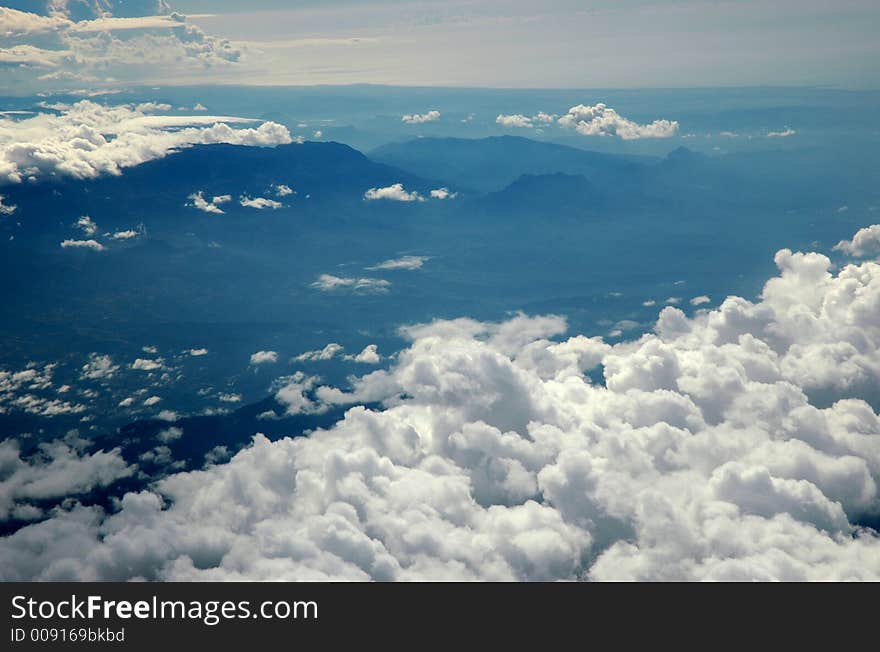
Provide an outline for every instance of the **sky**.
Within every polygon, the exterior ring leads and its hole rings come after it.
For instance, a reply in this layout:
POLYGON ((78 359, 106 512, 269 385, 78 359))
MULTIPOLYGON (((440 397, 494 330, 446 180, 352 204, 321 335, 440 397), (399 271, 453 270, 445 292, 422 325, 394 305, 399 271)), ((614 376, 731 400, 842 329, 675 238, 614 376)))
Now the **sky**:
POLYGON ((429 86, 470 86, 536 88, 649 88, 769 85, 813 85, 863 89, 880 87, 880 70, 874 64, 880 52, 872 27, 880 20, 880 6, 876 2, 851 0, 836 2, 777 0, 772 2, 683 0, 654 2, 649 0, 529 3, 519 0, 424 2, 389 0, 378 2, 285 2, 266 0, 251 3, 205 0, 145 0, 123 4, 115 0, 72 0, 50 3, 33 0, 14 0, 5 6, 29 12, 25 16, 5 10, 0 16, 0 61, 9 71, 2 90, 14 92, 84 81, 94 84, 140 83, 295 85, 364 83, 429 86), (83 19, 103 17, 102 21, 86 23, 83 19))

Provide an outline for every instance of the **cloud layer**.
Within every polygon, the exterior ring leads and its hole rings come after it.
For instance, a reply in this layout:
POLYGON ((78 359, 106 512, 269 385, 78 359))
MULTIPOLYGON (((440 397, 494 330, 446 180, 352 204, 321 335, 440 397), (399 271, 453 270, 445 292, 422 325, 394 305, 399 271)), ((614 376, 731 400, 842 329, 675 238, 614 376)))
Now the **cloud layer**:
POLYGON ((254 128, 232 128, 231 124, 252 123, 250 119, 227 116, 153 115, 131 105, 102 106, 87 99, 71 105, 55 105, 56 112, 45 113, 19 120, 0 115, 0 183, 16 183, 29 178, 64 176, 82 179, 96 177, 102 174, 120 174, 122 169, 164 156, 177 149, 197 144, 224 143, 254 146, 270 146, 292 142, 288 128, 273 122, 266 122, 254 128))
POLYGON ((780 273, 768 281, 758 302, 729 296, 716 308, 689 318, 675 306, 662 309, 652 334, 613 346, 596 337, 559 338, 567 328, 564 318, 516 316, 501 324, 449 319, 402 330, 411 344, 395 356, 392 366, 354 379, 349 390, 321 386, 316 378, 297 374, 278 395, 295 411, 317 411, 328 405, 354 405, 333 428, 273 442, 260 435, 227 463, 165 477, 152 490, 126 495, 113 515, 94 507, 74 506, 0 541, 0 571, 5 579, 246 579, 351 580, 488 579, 492 580, 627 579, 880 579, 880 538, 858 523, 877 521, 880 471, 880 420, 872 407, 880 376, 880 266, 875 261, 844 265, 836 274, 825 255, 781 250, 775 258, 780 273), (587 373, 602 365, 604 384, 592 383, 587 373), (358 406, 381 401, 382 410, 358 406))
POLYGON ((98 2, 65 2, 29 3, 27 11, 0 7, 0 66, 10 83, 26 88, 38 87, 42 90, 66 85, 124 80, 155 79, 158 69, 169 75, 182 75, 231 66, 241 59, 241 51, 226 40, 214 38, 188 22, 185 16, 171 12, 165 2, 139 2, 104 0, 98 2))

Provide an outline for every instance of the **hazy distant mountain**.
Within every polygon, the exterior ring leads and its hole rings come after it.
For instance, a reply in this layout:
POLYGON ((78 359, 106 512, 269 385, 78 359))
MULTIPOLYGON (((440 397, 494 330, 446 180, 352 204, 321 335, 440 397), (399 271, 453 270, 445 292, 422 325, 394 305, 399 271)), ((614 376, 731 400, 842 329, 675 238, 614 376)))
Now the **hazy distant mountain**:
POLYGON ((536 175, 558 173, 584 176, 595 184, 617 183, 634 180, 642 169, 657 161, 651 158, 600 153, 562 145, 541 142, 523 137, 502 136, 477 139, 445 138, 425 138, 385 145, 369 152, 369 156, 374 160, 401 168, 425 177, 440 179, 452 185, 486 192, 500 190, 524 174, 536 175))
POLYGON ((503 189, 480 198, 475 204, 490 214, 527 216, 532 220, 541 221, 548 218, 573 217, 594 213, 606 202, 593 184, 582 175, 575 175, 560 173, 551 174, 524 174, 503 189))

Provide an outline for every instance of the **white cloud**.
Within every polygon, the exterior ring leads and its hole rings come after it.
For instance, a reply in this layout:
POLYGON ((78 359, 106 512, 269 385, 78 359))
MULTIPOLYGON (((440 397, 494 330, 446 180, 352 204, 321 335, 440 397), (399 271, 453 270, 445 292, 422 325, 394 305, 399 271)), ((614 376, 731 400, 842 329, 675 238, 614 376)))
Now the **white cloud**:
POLYGON ((440 120, 441 114, 438 110, 431 110, 423 114, 408 114, 402 116, 402 122, 409 124, 420 124, 440 120))
POLYGON ((134 230, 128 229, 130 230, 123 230, 115 232, 110 236, 112 239, 119 240, 126 240, 136 238, 139 234, 139 232, 134 230))
POLYGON ((337 343, 329 343, 322 349, 313 350, 305 352, 295 357, 295 360, 300 362, 307 361, 322 361, 329 360, 335 357, 343 351, 343 347, 337 343))
POLYGON ((421 269, 424 263, 431 258, 427 256, 406 255, 399 258, 386 260, 374 266, 365 268, 369 270, 414 270, 421 269))
POLYGON ((278 355, 276 351, 261 350, 256 352, 250 356, 250 365, 257 365, 269 363, 276 363, 278 359, 278 355))
POLYGON ((798 132, 796 130, 789 128, 785 128, 784 130, 778 131, 772 131, 767 133, 767 138, 780 137, 789 137, 794 135, 798 132))
POLYGON ((283 184, 279 184, 271 186, 277 197, 282 198, 294 194, 295 192, 290 186, 283 184))
POLYGON ((143 401, 143 405, 147 407, 151 407, 161 402, 162 398, 154 395, 149 397, 143 401))
POLYGON ((316 281, 311 284, 311 288, 326 292, 341 291, 345 290, 357 293, 386 293, 391 284, 388 280, 364 277, 359 278, 347 277, 343 277, 327 274, 321 274, 316 281))
POLYGON ((344 359, 364 364, 378 364, 381 360, 381 356, 378 352, 378 348, 376 344, 369 344, 361 352, 353 356, 347 355, 344 359))
POLYGON ((380 188, 370 188, 364 194, 365 200, 378 200, 382 199, 405 202, 416 201, 424 201, 424 199, 417 191, 407 192, 401 183, 396 183, 389 186, 380 188))
POLYGON ((219 206, 232 200, 230 195, 224 195, 214 196, 210 202, 204 197, 203 191, 198 191, 191 194, 186 198, 192 202, 185 205, 194 207, 204 212, 216 214, 223 214, 225 213, 219 206))
POLYGON ((226 462, 231 457, 231 453, 225 445, 218 445, 205 454, 205 461, 206 465, 216 464, 226 462))
POLYGON ((17 206, 13 204, 4 204, 4 200, 6 199, 4 195, 0 195, 0 215, 11 215, 17 210, 17 206))
POLYGON ((855 234, 851 240, 841 240, 834 248, 834 249, 856 257, 865 257, 880 253, 880 225, 872 225, 861 229, 855 234))
POLYGON ((63 401, 56 398, 57 394, 66 394, 62 385, 53 392, 53 375, 57 364, 49 363, 41 366, 35 363, 28 363, 25 368, 15 371, 0 369, 0 415, 12 411, 21 411, 26 413, 48 417, 79 414, 87 410, 85 405, 63 401))
POLYGON ((496 118, 495 122, 503 127, 510 128, 533 128, 532 119, 521 114, 515 114, 509 115, 499 114, 496 118))
POLYGON ((192 108, 193 112, 194 111, 204 112, 208 110, 203 104, 199 103, 196 103, 192 108))
POLYGON ((72 495, 85 493, 96 487, 108 486, 118 479, 130 476, 135 470, 123 460, 119 448, 90 454, 82 452, 81 445, 88 442, 68 438, 40 444, 38 454, 30 459, 22 459, 19 443, 13 438, 0 442, 0 467, 4 468, 0 485, 0 521, 13 517, 39 517, 43 511, 31 503, 65 499, 72 495))
POLYGON ((260 210, 265 208, 278 209, 283 207, 283 203, 270 199, 261 197, 251 198, 246 196, 242 196, 239 202, 241 206, 260 210))
POLYGON ((695 297, 690 300, 690 305, 697 306, 710 303, 711 301, 710 297, 703 295, 695 297))
POLYGON ((92 236, 99 230, 97 225, 90 216, 82 215, 74 225, 78 228, 87 236, 92 236))
POLYGON ((157 440, 165 444, 178 439, 183 436, 183 430, 178 427, 170 427, 158 432, 156 436, 157 440))
POLYGON ((65 239, 59 245, 63 248, 86 249, 90 249, 96 251, 104 251, 105 247, 100 243, 93 239, 83 240, 65 239))
POLYGON ((188 351, 189 355, 194 357, 198 357, 203 356, 208 354, 208 349, 204 348, 193 348, 188 351))
POLYGON ((0 181, 19 182, 26 178, 48 176, 68 176, 76 178, 93 178, 103 174, 120 174, 122 169, 165 156, 182 148, 197 144, 225 143, 255 146, 270 146, 293 142, 287 127, 268 121, 255 128, 234 128, 229 125, 256 122, 249 119, 227 116, 168 116, 148 115, 128 105, 106 106, 84 99, 55 113, 43 113, 20 120, 0 115, 0 181))
POLYGON ((260 435, 227 463, 166 477, 149 490, 125 495, 114 513, 75 505, 0 541, 0 574, 4 579, 321 580, 576 580, 880 580, 880 536, 857 524, 880 515, 880 418, 865 399, 880 383, 880 263, 849 264, 832 274, 832 262, 822 254, 781 251, 774 257, 780 273, 767 282, 757 302, 733 296, 691 318, 675 307, 664 307, 651 334, 616 345, 578 335, 562 340, 564 318, 516 316, 499 324, 462 318, 404 328, 409 344, 390 366, 353 379, 348 390, 321 386, 316 378, 295 373, 275 395, 290 413, 317 413, 332 405, 354 404, 334 427, 272 442, 260 435), (588 372, 602 365, 605 383, 592 383, 588 372), (356 405, 381 402, 376 410, 356 405))
POLYGON ((164 362, 162 358, 153 359, 137 358, 131 365, 131 369, 143 371, 152 371, 159 370, 164 368, 164 362))
POLYGON ((156 79, 156 70, 164 70, 168 76, 193 74, 207 70, 229 68, 239 60, 241 52, 228 41, 210 36, 194 25, 188 24, 185 16, 169 12, 157 3, 143 4, 104 0, 93 3, 77 2, 75 13, 68 10, 70 3, 55 0, 40 10, 43 15, 0 7, 0 22, 5 28, 0 34, 0 61, 18 65, 8 70, 8 84, 22 89, 62 87, 70 82, 156 79))
POLYGON ((171 449, 165 445, 159 445, 141 454, 138 459, 141 463, 160 467, 181 468, 185 466, 185 461, 174 461, 171 449))
POLYGON ((638 124, 620 115, 612 108, 602 103, 594 105, 577 105, 570 108, 567 114, 559 118, 557 122, 564 127, 573 128, 579 133, 586 136, 617 136, 624 140, 633 140, 643 138, 667 138, 678 134, 678 122, 664 119, 656 120, 648 124, 638 124))
POLYGON ((289 416, 300 414, 320 413, 326 411, 327 407, 316 403, 306 395, 317 386, 318 376, 307 376, 301 372, 297 372, 291 376, 284 379, 285 383, 275 394, 275 399, 285 407, 285 413, 289 416))
POLYGON ((81 367, 80 379, 96 380, 110 378, 119 370, 119 366, 113 362, 112 357, 108 355, 102 355, 95 353, 90 353, 88 362, 81 367))
POLYGON ((225 403, 238 403, 242 401, 242 397, 240 394, 232 393, 222 393, 218 395, 218 400, 225 403))
POLYGON ((436 189, 432 189, 430 192, 430 196, 431 198, 443 200, 448 199, 453 199, 458 196, 456 192, 451 192, 448 188, 443 187, 436 189))
POLYGON ((143 113, 164 112, 170 111, 172 108, 170 104, 153 102, 145 102, 134 105, 134 109, 139 112, 143 113))

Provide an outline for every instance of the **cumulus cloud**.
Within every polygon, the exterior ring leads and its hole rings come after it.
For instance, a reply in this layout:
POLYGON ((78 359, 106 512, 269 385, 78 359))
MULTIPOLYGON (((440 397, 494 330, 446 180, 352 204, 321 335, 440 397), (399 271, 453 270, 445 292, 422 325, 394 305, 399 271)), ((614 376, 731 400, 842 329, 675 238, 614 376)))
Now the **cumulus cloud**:
POLYGON ((620 115, 612 108, 602 103, 594 105, 585 105, 581 104, 570 108, 568 112, 557 120, 558 124, 567 128, 573 128, 579 133, 586 136, 616 136, 624 140, 633 140, 643 138, 667 138, 678 134, 678 122, 664 119, 656 120, 648 124, 639 124, 620 115))
POLYGON ((532 119, 521 114, 510 114, 512 115, 499 114, 496 118, 495 122, 503 127, 514 128, 533 128, 532 119))
POLYGON ((779 131, 771 131, 767 133, 767 137, 770 138, 789 137, 794 135, 798 132, 795 130, 790 128, 786 128, 779 131))
POLYGON ((80 178, 93 178, 103 174, 119 175, 122 169, 163 157, 179 149, 198 144, 225 143, 253 146, 270 146, 293 142, 286 127, 273 122, 265 122, 257 127, 234 128, 229 125, 256 122, 250 119, 228 116, 167 116, 149 115, 129 105, 104 106, 85 99, 74 104, 61 106, 56 113, 43 113, 23 119, 0 115, 0 182, 20 183, 23 179, 57 176, 80 178))
POLYGON ((321 349, 313 350, 305 352, 295 357, 295 360, 300 362, 307 361, 324 361, 332 359, 343 351, 343 346, 337 343, 330 343, 321 349))
POLYGON ((427 256, 406 255, 399 258, 391 259, 386 260, 374 266, 365 268, 369 270, 412 270, 421 269, 426 261, 431 258, 427 256))
POLYGON ((137 358, 131 365, 131 369, 143 371, 156 371, 164 368, 164 362, 162 358, 153 359, 141 358, 137 358))
POLYGON ((841 240, 833 249, 847 254, 858 257, 865 257, 877 254, 880 254, 880 225, 873 225, 860 229, 851 240, 841 240))
POLYGON ((159 431, 156 435, 156 439, 164 444, 179 439, 183 434, 183 430, 178 427, 170 427, 159 431))
POLYGON ((705 295, 701 295, 691 299, 690 302, 691 305, 696 306, 707 304, 711 302, 711 298, 705 295))
POLYGON ((431 198, 443 200, 448 199, 453 199, 457 197, 457 192, 451 192, 447 187, 442 187, 437 189, 432 189, 430 192, 430 196, 431 198))
POLYGON ((219 206, 232 200, 231 194, 215 196, 209 201, 204 197, 204 191, 198 191, 191 194, 186 198, 190 201, 186 204, 204 212, 216 214, 222 214, 226 213, 219 206))
POLYGON ((90 216, 84 215, 79 218, 75 224, 75 226, 83 232, 87 236, 92 236, 99 230, 97 225, 90 216))
POLYGON ((349 355, 345 356, 345 360, 349 360, 363 364, 378 364, 381 360, 381 356, 378 352, 378 348, 376 344, 369 344, 361 352, 354 356, 349 355))
POLYGON ((321 274, 316 281, 311 284, 312 288, 325 292, 344 291, 350 291, 356 293, 383 293, 387 292, 391 284, 387 280, 367 277, 356 278, 352 277, 343 277, 327 274, 321 274))
POLYGON ((105 249, 104 245, 93 239, 82 240, 66 239, 59 244, 62 248, 85 249, 90 249, 94 251, 104 251, 105 249))
POLYGON ((283 208, 283 203, 270 199, 261 197, 251 198, 247 196, 242 196, 239 201, 241 206, 261 210, 266 208, 275 209, 283 208))
POLYGON ((880 580, 880 537, 864 524, 880 516, 880 418, 866 398, 877 401, 880 366, 880 264, 870 261, 834 269, 827 256, 783 250, 774 257, 779 273, 768 281, 756 302, 733 296, 691 318, 676 307, 664 307, 652 331, 637 340, 611 345, 597 337, 565 336, 565 318, 517 315, 499 324, 460 318, 403 328, 408 343, 389 367, 353 379, 347 389, 328 387, 301 373, 288 378, 275 396, 291 414, 321 412, 331 405, 353 405, 338 423, 307 436, 270 441, 261 434, 227 463, 165 477, 149 490, 125 495, 114 513, 75 504, 0 541, 0 573, 4 579, 327 580, 559 580, 880 580), (603 382, 593 382, 588 372, 602 368, 603 382))
POLYGON ((416 201, 424 201, 424 199, 417 191, 407 192, 401 183, 396 183, 389 186, 380 188, 370 188, 364 194, 365 200, 381 200, 381 199, 405 202, 416 201))
POLYGON ((166 112, 171 110, 172 106, 166 103, 148 102, 135 104, 135 110, 143 113, 162 112, 166 112))
POLYGON ((276 363, 278 359, 278 354, 276 351, 263 350, 253 353, 250 357, 250 365, 257 365, 271 363, 276 363))
MULTIPOLYGON (((0 414, 16 411, 48 417, 83 413, 87 408, 83 405, 58 399, 53 391, 53 376, 56 366, 55 362, 40 366, 35 363, 29 363, 24 369, 14 370, 0 369, 0 414)), ((65 394, 70 388, 62 386, 57 388, 57 394, 65 394)))
POLYGON ((275 394, 275 400, 285 407, 285 413, 289 416, 300 414, 314 414, 326 412, 328 406, 313 400, 307 394, 311 393, 317 385, 319 378, 315 376, 309 376, 300 371, 292 375, 278 380, 281 386, 275 394))
POLYGON ((188 350, 189 355, 195 357, 200 357, 208 354, 208 349, 204 348, 195 348, 188 350))
POLYGON ((113 377, 119 369, 119 365, 115 364, 111 356, 91 353, 88 360, 81 368, 80 378, 87 380, 99 380, 113 377))
POLYGON ((295 192, 291 187, 285 184, 278 184, 272 186, 276 196, 282 198, 294 194, 295 192))
POLYGON ((26 520, 40 517, 44 511, 39 505, 85 493, 96 487, 106 486, 121 478, 130 476, 135 470, 123 460, 118 447, 106 452, 85 453, 82 448, 86 441, 69 437, 64 440, 56 440, 39 445, 37 453, 30 458, 22 458, 19 442, 11 438, 0 443, 0 522, 11 518, 26 520))
POLYGON ((129 229, 127 230, 123 230, 112 233, 110 237, 115 240, 127 240, 135 238, 139 235, 139 232, 134 230, 129 229))
POLYGON ((408 114, 402 116, 402 122, 409 124, 420 124, 440 120, 441 114, 438 110, 431 110, 423 114, 408 114))

